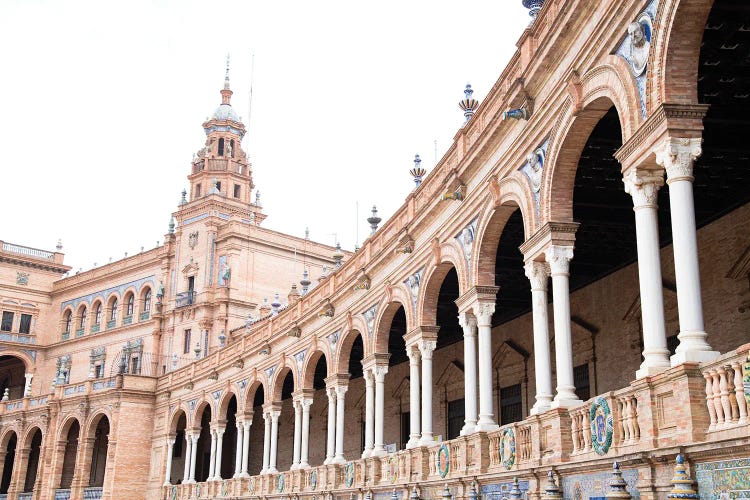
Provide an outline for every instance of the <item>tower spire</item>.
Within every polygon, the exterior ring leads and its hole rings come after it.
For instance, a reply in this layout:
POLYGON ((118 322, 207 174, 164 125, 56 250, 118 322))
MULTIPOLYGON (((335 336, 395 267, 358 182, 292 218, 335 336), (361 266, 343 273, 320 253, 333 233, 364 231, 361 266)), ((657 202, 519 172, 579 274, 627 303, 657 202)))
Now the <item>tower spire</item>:
POLYGON ((222 100, 222 104, 230 104, 230 100, 233 93, 230 88, 229 76, 230 56, 231 55, 227 54, 226 63, 226 67, 224 85, 223 89, 221 90, 222 100))

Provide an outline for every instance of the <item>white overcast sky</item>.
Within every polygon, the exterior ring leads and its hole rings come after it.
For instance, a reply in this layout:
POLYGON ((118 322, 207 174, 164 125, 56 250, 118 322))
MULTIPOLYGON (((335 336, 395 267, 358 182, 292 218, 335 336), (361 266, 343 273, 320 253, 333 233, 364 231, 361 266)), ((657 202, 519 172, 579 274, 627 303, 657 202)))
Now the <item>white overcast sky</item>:
POLYGON ((421 153, 424 167, 431 171, 436 157, 441 158, 464 119, 457 106, 466 83, 472 83, 476 98, 483 99, 509 60, 530 17, 520 0, 280 1, 79 1, 1 0, 0 13, 0 240, 51 250, 61 237, 67 264, 84 270, 161 243, 187 180, 190 158, 206 141, 200 124, 219 105, 226 54, 231 54, 232 103, 247 126, 252 53, 254 57, 252 117, 249 126, 249 152, 267 219, 263 226, 300 236, 308 226, 312 239, 333 245, 335 232, 345 249, 355 247, 355 205, 359 202, 359 243, 370 233, 365 220, 374 202, 386 220, 401 204, 414 185, 408 173, 415 153, 421 153))

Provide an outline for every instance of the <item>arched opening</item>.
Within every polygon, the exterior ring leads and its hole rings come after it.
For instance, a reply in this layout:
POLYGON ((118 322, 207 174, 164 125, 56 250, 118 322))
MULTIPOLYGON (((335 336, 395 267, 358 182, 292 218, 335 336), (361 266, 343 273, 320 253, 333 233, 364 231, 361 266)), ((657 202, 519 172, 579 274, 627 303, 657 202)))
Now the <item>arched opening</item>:
POLYGON ((68 310, 67 309, 64 313, 63 318, 63 333, 66 334, 70 334, 72 326, 72 311, 68 310))
POLYGON ((149 319, 150 315, 151 304, 152 298, 152 292, 150 287, 146 287, 142 294, 141 306, 140 313, 140 319, 143 320, 149 319))
POLYGON ((81 333, 85 331, 86 326, 87 314, 88 311, 85 305, 80 308, 78 316, 78 325, 77 331, 81 333))
POLYGON ((387 307, 380 321, 386 322, 388 315, 392 314, 389 328, 386 323, 382 326, 388 328, 387 345, 390 356, 388 361, 389 371, 385 378, 385 391, 386 395, 397 394, 396 398, 388 398, 385 410, 384 433, 384 440, 386 444, 395 444, 400 449, 404 449, 409 439, 410 421, 410 411, 408 383, 404 383, 408 374, 408 365, 400 368, 394 368, 408 361, 404 336, 407 332, 407 320, 404 306, 398 303, 391 303, 387 307))
POLYGON ((124 321, 132 321, 132 317, 134 312, 135 302, 135 295, 131 292, 125 296, 125 310, 124 321))
POLYGON ((278 422, 277 465, 279 471, 289 470, 292 464, 293 460, 294 434, 295 416, 292 400, 292 396, 294 391, 294 377, 291 369, 287 367, 285 375, 279 374, 283 379, 281 390, 281 397, 282 407, 280 416, 278 422))
POLYGON ((97 424, 94 433, 94 441, 91 456, 91 461, 89 479, 89 487, 103 488, 107 462, 108 446, 108 438, 110 430, 110 424, 108 418, 102 414, 97 424))
POLYGON ((219 138, 218 145, 218 156, 224 156, 224 152, 225 142, 224 138, 219 138))
POLYGON ((263 406, 265 401, 263 384, 257 383, 248 392, 246 406, 251 406, 253 413, 253 420, 250 429, 248 467, 248 473, 251 475, 256 475, 260 473, 263 463, 263 454, 265 423, 263 416, 263 406))
POLYGON ((187 454, 186 437, 187 419, 184 411, 179 411, 179 415, 175 426, 174 443, 172 451, 172 461, 170 465, 170 484, 179 484, 182 482, 185 464, 185 461, 188 459, 187 454))
POLYGON ((34 433, 31 439, 28 459, 23 492, 32 492, 37 480, 40 457, 42 438, 42 434, 41 430, 37 428, 34 433))
POLYGON ((313 403, 311 407, 309 430, 308 463, 313 466, 322 465, 325 459, 326 445, 327 408, 328 402, 325 391, 326 385, 325 381, 328 371, 327 361, 325 355, 321 353, 315 365, 312 384, 313 392, 313 403))
POLYGON ((237 442, 237 430, 236 425, 237 421, 236 417, 237 413, 237 399, 233 394, 227 406, 225 431, 223 435, 222 456, 219 473, 221 478, 232 478, 234 471, 235 461, 237 446, 242 444, 237 442))
POLYGON ((113 297, 109 302, 108 321, 107 327, 112 328, 116 326, 117 317, 118 301, 117 297, 113 297))
POLYGON ((234 139, 231 139, 230 142, 230 147, 231 157, 234 158, 235 156, 235 143, 234 139))
POLYGON ((0 494, 7 494, 11 482, 13 470, 15 462, 15 458, 17 443, 17 437, 15 432, 11 431, 10 435, 7 439, 4 451, 5 451, 4 464, 2 476, 0 480, 0 494))
POLYGON ((26 373, 25 363, 20 359, 14 356, 4 355, 0 357, 0 396, 5 398, 7 392, 8 400, 20 399, 24 397, 25 381, 25 371, 26 373))
POLYGON ((65 446, 63 454, 63 461, 61 474, 61 478, 59 486, 60 489, 70 489, 76 468, 76 460, 78 449, 80 430, 80 426, 77 420, 73 420, 68 429, 66 435, 65 446))
POLYGON ((202 483, 208 479, 210 470, 211 442, 211 432, 210 428, 211 420, 211 410, 210 405, 206 404, 203 409, 198 419, 200 423, 200 433, 196 447, 195 480, 202 483))
POLYGON ((101 301, 96 301, 93 307, 94 313, 94 320, 92 330, 95 328, 99 330, 102 318, 102 305, 101 301))

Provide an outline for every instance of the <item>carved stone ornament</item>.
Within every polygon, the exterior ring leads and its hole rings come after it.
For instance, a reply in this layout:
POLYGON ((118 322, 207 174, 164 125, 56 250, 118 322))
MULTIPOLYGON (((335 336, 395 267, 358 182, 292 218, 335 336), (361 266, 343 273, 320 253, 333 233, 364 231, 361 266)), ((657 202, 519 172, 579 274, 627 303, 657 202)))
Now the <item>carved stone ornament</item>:
POLYGON ((529 179, 533 193, 540 193, 542 182, 542 176, 545 159, 545 151, 541 146, 527 155, 526 168, 522 169, 529 179))
POLYGON ((191 233, 190 233, 188 237, 188 245, 190 249, 194 249, 196 246, 198 242, 199 233, 196 231, 191 233))
POLYGON ((292 337, 299 338, 301 335, 301 329, 298 325, 294 324, 290 330, 288 331, 287 336, 292 337))
POLYGON ((29 280, 29 273, 22 272, 18 271, 20 272, 17 272, 16 283, 19 285, 24 286, 28 286, 29 280))
POLYGON ((569 246, 563 246, 553 245, 547 250, 545 252, 546 261, 550 264, 550 270, 552 275, 569 275, 569 263, 573 256, 573 247, 569 246))
POLYGON ((633 199, 634 208, 647 207, 656 208, 658 193, 659 189, 663 186, 664 182, 663 176, 646 173, 639 173, 634 169, 624 176, 623 181, 626 193, 630 194, 633 199))
POLYGON ((364 312, 363 314, 367 328, 368 336, 371 336, 373 332, 375 318, 377 310, 377 304, 376 304, 364 312))
POLYGON ((693 168, 695 160, 701 155, 702 151, 701 145, 702 138, 668 138, 656 152, 656 162, 666 170, 668 184, 675 181, 682 180, 693 181, 693 168))
POLYGON ((627 31, 630 44, 629 56, 628 61, 633 72, 634 76, 638 77, 644 73, 646 69, 648 61, 653 28, 651 18, 649 14, 644 12, 633 22, 628 26, 627 31))
POLYGON ((531 261, 525 264, 525 273, 531 284, 531 290, 534 291, 539 290, 546 291, 550 272, 550 267, 547 262, 531 261))

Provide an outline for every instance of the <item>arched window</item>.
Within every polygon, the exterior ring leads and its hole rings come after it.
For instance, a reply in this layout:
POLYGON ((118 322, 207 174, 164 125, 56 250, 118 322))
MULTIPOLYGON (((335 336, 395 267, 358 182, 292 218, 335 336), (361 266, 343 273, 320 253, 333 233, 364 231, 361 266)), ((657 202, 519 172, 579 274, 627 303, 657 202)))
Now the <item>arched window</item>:
POLYGON ((117 317, 117 313, 118 301, 115 297, 111 303, 110 312, 110 321, 116 321, 117 317))
POLYGON ((102 312, 102 306, 101 302, 98 302, 95 307, 95 313, 94 324, 98 326, 101 322, 102 312))
POLYGON ((134 296, 131 292, 131 294, 129 294, 126 300, 126 316, 132 316, 134 309, 134 296))
POLYGON ((147 289, 144 295, 142 313, 149 313, 150 311, 152 293, 150 288, 148 289, 147 289))
POLYGON ((220 156, 224 156, 224 147, 225 143, 224 138, 220 138, 218 142, 218 155, 220 156))
POLYGON ((63 330, 64 328, 64 333, 70 333, 72 320, 72 315, 71 311, 66 311, 65 315, 64 316, 64 323, 63 330))
POLYGON ((79 321, 79 329, 83 330, 86 326, 87 309, 84 305, 81 310, 79 321))
POLYGON ((231 157, 234 158, 235 156, 235 142, 232 138, 230 141, 230 145, 231 157))

